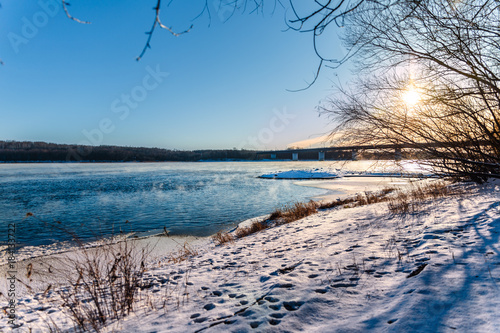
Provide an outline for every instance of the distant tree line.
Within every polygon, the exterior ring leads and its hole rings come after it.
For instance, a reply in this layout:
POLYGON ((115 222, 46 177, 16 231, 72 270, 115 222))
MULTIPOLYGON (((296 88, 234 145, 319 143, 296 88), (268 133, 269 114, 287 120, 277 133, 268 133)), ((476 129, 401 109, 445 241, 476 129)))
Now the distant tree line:
POLYGON ((88 161, 105 162, 128 162, 132 161, 143 162, 180 161, 223 160, 256 160, 257 156, 255 151, 234 149, 230 150, 200 150, 186 151, 155 148, 126 147, 118 146, 90 146, 59 144, 40 142, 0 141, 0 161, 7 162, 27 162, 44 161, 67 162, 84 162, 88 161))

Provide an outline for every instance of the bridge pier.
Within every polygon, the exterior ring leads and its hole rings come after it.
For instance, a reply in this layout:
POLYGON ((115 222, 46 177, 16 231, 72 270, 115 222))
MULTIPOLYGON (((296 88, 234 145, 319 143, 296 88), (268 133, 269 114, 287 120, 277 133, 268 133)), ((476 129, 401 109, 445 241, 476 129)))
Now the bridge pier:
POLYGON ((401 148, 395 148, 395 161, 399 161, 402 160, 402 153, 401 148))
POLYGON ((321 151, 319 152, 318 153, 318 160, 321 161, 325 161, 325 152, 321 151))
POLYGON ((298 153, 292 153, 292 160, 294 161, 298 161, 298 153))
POLYGON ((351 158, 353 161, 357 161, 358 159, 358 150, 354 149, 352 149, 352 154, 351 158))

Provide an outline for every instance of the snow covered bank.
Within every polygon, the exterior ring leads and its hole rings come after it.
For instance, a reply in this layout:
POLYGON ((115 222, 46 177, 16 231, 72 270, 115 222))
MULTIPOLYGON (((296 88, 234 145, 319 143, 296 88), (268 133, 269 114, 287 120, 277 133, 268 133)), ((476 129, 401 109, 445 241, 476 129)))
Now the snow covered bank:
POLYGON ((402 189, 414 183, 423 184, 434 181, 435 179, 428 178, 424 179, 420 178, 392 177, 344 177, 330 180, 305 180, 295 183, 299 185, 319 188, 329 190, 329 193, 314 198, 322 201, 329 200, 334 200, 337 198, 344 198, 358 193, 371 192, 375 192, 384 188, 402 189))
POLYGON ((339 176, 338 174, 328 171, 323 171, 320 169, 315 169, 313 170, 299 170, 279 171, 275 173, 266 174, 259 176, 259 178, 272 179, 327 179, 338 178, 339 176))
MULTIPOLYGON (((185 242, 192 243, 196 243, 201 239, 209 239, 206 237, 184 236, 165 237, 161 234, 137 237, 134 232, 129 234, 123 234, 113 237, 101 239, 103 240, 89 242, 82 245, 85 248, 96 248, 105 244, 127 240, 135 243, 141 246, 148 246, 154 249, 154 252, 163 253, 174 250, 180 244, 185 242)), ((44 259, 78 250, 81 247, 73 242, 60 242, 52 244, 37 246, 24 246, 16 250, 16 261, 44 259)), ((7 265, 7 259, 9 255, 7 251, 7 246, 0 247, 0 267, 7 265)))
MULTIPOLYGON (((197 256, 175 264, 160 260, 150 268, 145 277, 150 287, 142 291, 134 312, 124 320, 107 327, 106 331, 147 332, 214 332, 227 331, 250 332, 364 332, 368 331, 421 332, 432 331, 491 332, 500 331, 500 187, 494 184, 482 188, 469 184, 466 195, 434 200, 422 205, 420 213, 406 217, 389 215, 386 202, 362 207, 324 211, 295 222, 259 232, 224 246, 200 245, 197 256)), ((70 330, 72 325, 63 314, 63 308, 47 300, 53 293, 24 294, 19 300, 18 311, 21 332, 47 332, 45 321, 49 317, 61 328, 70 330)), ((2 319, 0 330, 7 329, 2 319)))
POLYGON ((259 178, 270 179, 333 179, 343 177, 394 177, 417 178, 425 178, 434 177, 433 173, 425 172, 393 171, 386 172, 378 171, 369 172, 369 171, 358 172, 354 171, 343 171, 339 169, 332 170, 320 168, 322 169, 298 170, 279 171, 272 173, 260 175, 259 178))

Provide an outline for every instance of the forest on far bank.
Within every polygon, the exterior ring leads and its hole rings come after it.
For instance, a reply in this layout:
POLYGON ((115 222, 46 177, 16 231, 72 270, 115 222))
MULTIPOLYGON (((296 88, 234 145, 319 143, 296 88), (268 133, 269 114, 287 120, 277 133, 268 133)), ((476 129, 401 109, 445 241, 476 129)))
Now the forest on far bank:
POLYGON ((25 142, 13 141, 0 141, 0 161, 7 162, 47 162, 51 161, 58 162, 129 162, 133 161, 142 162, 183 161, 218 160, 257 160, 256 151, 231 149, 232 150, 199 150, 187 151, 156 148, 131 147, 117 146, 91 146, 23 141, 25 142))
MULTIPOLYGON (((93 146, 69 144, 60 144, 41 142, 21 141, 0 141, 0 162, 184 162, 207 161, 232 161, 279 160, 292 160, 292 150, 278 152, 273 159, 271 152, 262 154, 255 150, 234 149, 204 150, 179 150, 171 149, 100 145, 102 146, 93 146)), ((393 150, 370 151, 359 151, 357 159, 368 160, 391 160, 395 158, 393 150)), ((325 160, 352 160, 351 150, 325 151, 325 160)), ((426 155, 415 151, 402 151, 402 159, 427 159, 426 155)), ((318 160, 318 153, 314 151, 299 151, 299 160, 318 160)))

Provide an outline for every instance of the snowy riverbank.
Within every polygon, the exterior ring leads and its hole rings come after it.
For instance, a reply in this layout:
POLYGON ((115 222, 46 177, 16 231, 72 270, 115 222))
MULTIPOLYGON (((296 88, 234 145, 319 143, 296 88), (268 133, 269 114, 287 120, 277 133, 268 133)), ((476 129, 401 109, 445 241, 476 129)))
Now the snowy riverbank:
MULTIPOLYGON (((429 331, 492 332, 500 330, 500 204, 500 187, 490 183, 484 186, 468 185, 464 195, 433 200, 421 205, 419 214, 403 217, 390 215, 386 202, 353 208, 326 210, 292 223, 265 230, 223 246, 215 246, 207 239, 195 245, 196 255, 181 262, 156 261, 145 276, 151 287, 142 291, 133 313, 123 320, 110 325, 105 331, 170 332, 216 332, 220 331, 257 332, 336 332, 393 331, 416 332, 429 331), (167 306, 155 310, 151 304, 163 303, 167 306)), ((19 332, 46 332, 48 322, 65 330, 73 326, 60 306, 47 300, 56 295, 52 290, 42 293, 46 286, 39 284, 33 292, 20 295, 17 308, 19 332)), ((7 328, 4 314, 0 330, 7 328)))
POLYGON ((331 168, 295 169, 283 171, 278 171, 261 175, 258 177, 265 179, 288 179, 303 180, 307 179, 311 180, 318 179, 333 179, 347 177, 394 177, 417 178, 425 178, 436 177, 431 171, 427 171, 420 166, 416 167, 414 164, 410 163, 399 165, 392 165, 388 166, 381 163, 378 167, 375 163, 373 170, 365 170, 361 171, 345 170, 341 168, 331 168))

